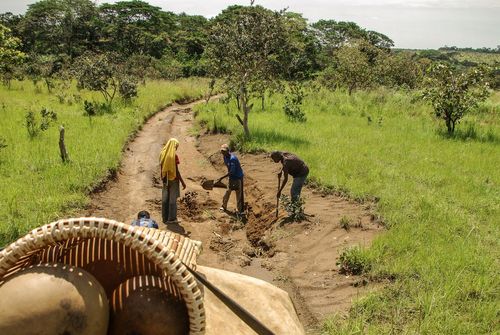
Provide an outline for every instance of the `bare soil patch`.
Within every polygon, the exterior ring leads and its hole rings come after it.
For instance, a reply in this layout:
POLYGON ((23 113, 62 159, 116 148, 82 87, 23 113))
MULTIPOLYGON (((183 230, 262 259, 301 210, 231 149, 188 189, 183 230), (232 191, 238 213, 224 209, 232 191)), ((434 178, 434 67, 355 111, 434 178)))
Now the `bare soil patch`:
MULTIPOLYGON (((81 215, 101 216, 129 223, 140 210, 148 210, 160 224, 161 229, 169 229, 203 242, 204 248, 199 260, 199 264, 228 270, 260 278, 288 291, 306 328, 311 332, 330 314, 346 312, 354 299, 371 287, 370 283, 355 276, 341 276, 335 263, 340 253, 345 247, 357 244, 367 246, 383 228, 377 221, 373 203, 361 204, 343 197, 324 194, 308 187, 304 189, 306 220, 300 223, 288 222, 286 214, 282 208, 277 219, 275 213, 278 164, 274 164, 266 154, 253 155, 239 154, 245 175, 245 200, 247 204, 247 212, 245 218, 232 213, 219 211, 225 189, 218 188, 208 191, 201 188, 201 181, 208 179, 216 179, 226 173, 219 151, 220 145, 229 141, 226 135, 204 135, 198 138, 191 135, 190 129, 193 125, 192 104, 174 105, 153 116, 126 148, 121 166, 115 179, 108 182, 101 191, 93 195, 91 205, 81 215), (161 225, 161 185, 159 177, 158 155, 163 145, 171 136, 179 139, 180 170, 187 184, 187 189, 182 192, 178 211, 181 225, 161 225), (348 230, 341 228, 340 221, 343 216, 356 223, 348 230)), ((229 204, 229 210, 235 211, 236 202, 233 194, 229 204)))

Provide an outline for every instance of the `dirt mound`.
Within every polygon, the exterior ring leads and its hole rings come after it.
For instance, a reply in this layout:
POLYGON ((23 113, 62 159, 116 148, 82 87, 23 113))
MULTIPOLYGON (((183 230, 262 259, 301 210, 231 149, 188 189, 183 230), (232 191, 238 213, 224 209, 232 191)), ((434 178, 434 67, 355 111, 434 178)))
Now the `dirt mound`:
MULTIPOLYGON (((323 194, 307 187, 303 191, 307 220, 298 223, 289 221, 282 208, 277 219, 275 215, 278 164, 274 164, 267 155, 238 155, 245 174, 245 198, 247 205, 246 216, 236 215, 236 200, 233 194, 228 205, 229 212, 219 211, 225 189, 216 188, 208 192, 200 186, 201 179, 214 180, 227 173, 219 149, 221 144, 228 142, 228 137, 220 135, 205 135, 198 138, 190 135, 193 121, 191 105, 170 107, 150 119, 124 152, 121 168, 114 181, 108 183, 102 192, 93 195, 91 207, 81 215, 103 216, 129 223, 141 209, 150 211, 154 219, 161 218, 161 181, 159 177, 158 154, 166 140, 171 136, 180 139, 179 156, 181 162, 179 168, 188 187, 179 200, 178 214, 182 225, 161 225, 160 229, 174 229, 202 242, 205 247, 199 259, 200 264, 253 276, 270 282, 288 291, 304 324, 313 328, 325 317, 332 313, 347 311, 353 298, 372 286, 358 284, 363 282, 359 277, 341 275, 334 263, 342 250, 350 245, 368 245, 381 228, 375 218, 374 207, 372 203, 360 204, 338 196, 323 194), (340 222, 346 218, 355 224, 348 231, 342 228, 340 222)), ((283 192, 289 192, 289 186, 283 192)))

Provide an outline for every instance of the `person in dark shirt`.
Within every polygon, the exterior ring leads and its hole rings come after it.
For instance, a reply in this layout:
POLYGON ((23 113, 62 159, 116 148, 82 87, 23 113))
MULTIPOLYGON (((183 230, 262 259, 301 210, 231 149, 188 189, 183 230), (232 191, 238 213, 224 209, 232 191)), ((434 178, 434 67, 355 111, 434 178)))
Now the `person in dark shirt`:
POLYGON ((288 181, 288 175, 291 175, 293 178, 293 182, 291 188, 291 201, 297 201, 300 197, 302 188, 307 177, 309 173, 309 169, 307 165, 300 158, 295 155, 291 153, 279 151, 275 151, 271 153, 272 160, 276 163, 282 163, 282 169, 279 173, 279 177, 283 173, 284 177, 283 181, 279 189, 277 194, 277 198, 280 198, 283 189, 288 181))
POLYGON ((228 169, 228 173, 222 177, 217 180, 220 181, 226 177, 229 177, 229 181, 226 192, 223 197, 223 202, 221 210, 226 211, 228 201, 233 190, 236 192, 237 202, 237 207, 239 214, 243 214, 244 208, 243 177, 244 175, 239 161, 237 157, 234 153, 230 152, 229 148, 227 144, 223 144, 220 149, 222 156, 223 154, 224 163, 228 169))
POLYGON ((154 228, 158 229, 158 225, 154 220, 150 218, 150 213, 147 211, 142 210, 138 213, 137 217, 131 224, 131 225, 136 226, 138 226, 150 228, 154 228))

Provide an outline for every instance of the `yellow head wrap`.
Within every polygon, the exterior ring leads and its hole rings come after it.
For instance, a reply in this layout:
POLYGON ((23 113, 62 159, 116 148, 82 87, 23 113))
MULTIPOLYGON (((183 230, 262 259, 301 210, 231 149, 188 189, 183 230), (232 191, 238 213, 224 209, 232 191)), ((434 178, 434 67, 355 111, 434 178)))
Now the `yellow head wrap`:
POLYGON ((176 150, 179 145, 179 141, 175 138, 171 138, 166 144, 163 148, 160 154, 160 163, 161 179, 168 177, 168 180, 175 180, 176 176, 176 160, 175 158, 176 154, 176 150))

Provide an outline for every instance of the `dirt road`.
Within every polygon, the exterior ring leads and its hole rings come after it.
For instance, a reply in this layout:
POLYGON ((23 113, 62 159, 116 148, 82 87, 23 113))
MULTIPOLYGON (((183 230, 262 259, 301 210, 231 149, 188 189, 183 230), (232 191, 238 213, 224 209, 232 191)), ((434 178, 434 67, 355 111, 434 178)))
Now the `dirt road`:
MULTIPOLYGON (((224 190, 218 189, 208 192, 200 187, 201 178, 216 178, 226 174, 218 148, 227 141, 227 137, 220 135, 204 135, 198 138, 192 134, 193 116, 190 110, 194 104, 174 105, 158 113, 148 121, 124 152, 121 168, 115 179, 109 181, 101 191, 93 195, 91 204, 83 215, 105 217, 129 223, 139 210, 149 210, 157 221, 161 222, 161 187, 159 176, 158 155, 165 142, 171 137, 177 137, 181 143, 178 152, 181 162, 179 168, 187 184, 186 190, 182 191, 179 211, 180 225, 160 225, 162 229, 169 229, 203 242, 203 251, 198 261, 199 264, 228 270, 260 278, 288 291, 306 328, 312 332, 329 314, 346 312, 353 298, 370 288, 365 281, 355 276, 339 275, 335 261, 344 247, 357 244, 367 246, 382 228, 374 219, 372 204, 360 204, 341 197, 326 195, 306 187, 303 192, 308 220, 300 223, 287 223, 282 209, 279 219, 275 219, 276 174, 280 167, 264 155, 239 155, 245 174, 245 201, 249 204, 247 219, 244 223, 235 215, 218 211, 224 190), (352 229, 346 230, 338 225, 342 216, 350 219, 352 229)), ((233 194, 228 209, 235 210, 235 199, 233 194)))

